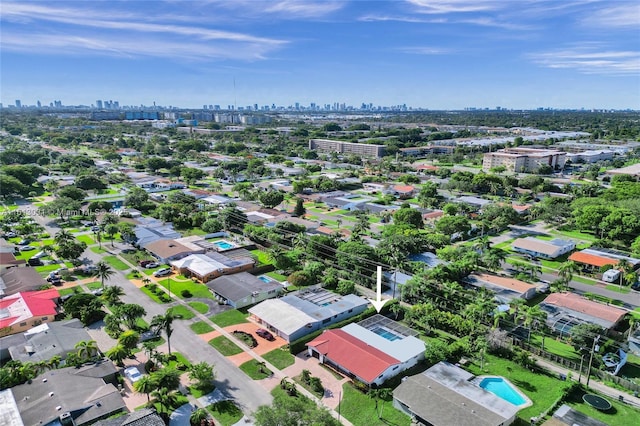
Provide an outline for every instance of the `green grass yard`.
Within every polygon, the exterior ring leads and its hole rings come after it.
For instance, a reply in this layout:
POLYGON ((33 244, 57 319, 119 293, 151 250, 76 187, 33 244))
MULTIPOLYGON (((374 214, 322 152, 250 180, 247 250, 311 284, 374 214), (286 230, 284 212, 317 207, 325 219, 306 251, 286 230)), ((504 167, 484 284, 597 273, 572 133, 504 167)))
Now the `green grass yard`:
POLYGON ((242 364, 239 368, 244 372, 251 378, 254 380, 261 380, 269 377, 272 373, 266 366, 262 366, 257 360, 253 359, 242 364))
POLYGON ((171 308, 172 313, 176 316, 183 320, 187 320, 191 319, 195 317, 195 314, 188 308, 184 306, 180 305, 171 308))
POLYGON ((105 256, 103 260, 109 264, 112 267, 117 270, 123 271, 129 269, 130 267, 118 258, 117 257, 112 255, 113 256, 105 256))
POLYGON ((230 340, 224 336, 219 336, 210 340, 208 343, 224 356, 230 356, 238 354, 244 351, 230 340))
POLYGON ((172 295, 185 299, 182 295, 182 291, 187 290, 192 294, 192 297, 214 299, 214 298, 208 287, 202 284, 196 283, 190 280, 186 281, 178 281, 172 278, 168 278, 160 281, 159 280, 159 284, 171 291, 172 295))
POLYGON ((91 236, 87 235, 79 235, 75 237, 78 241, 86 243, 87 245, 91 245, 95 243, 95 241, 91 236))
POLYGON ((382 413, 382 419, 379 419, 374 399, 356 389, 349 383, 344 383, 341 404, 341 415, 348 420, 355 426, 383 425, 408 426, 411 424, 411 418, 392 406, 391 399, 383 402, 382 413))
POLYGON ((214 329, 212 326, 207 323, 203 321, 199 321, 190 325, 190 327, 194 333, 199 334, 204 334, 213 331, 214 329))
POLYGON ((266 252, 263 251, 258 249, 254 249, 256 250, 251 250, 251 252, 257 259, 260 264, 271 264, 269 257, 266 252))
POLYGON ((222 426, 229 426, 233 425, 237 423, 242 419, 243 415, 242 411, 230 400, 226 400, 224 401, 220 401, 211 405, 206 408, 213 416, 217 420, 216 424, 220 424, 222 426))
POLYGON ((221 327, 222 327, 249 322, 245 319, 248 317, 248 313, 244 313, 238 310, 232 309, 213 316, 209 319, 216 324, 221 327))
POLYGON ((194 301, 196 302, 188 302, 189 306, 196 311, 201 314, 205 314, 208 312, 209 308, 207 304, 200 302, 194 301))
POLYGON ((289 351, 279 348, 266 353, 263 357, 264 359, 278 369, 281 370, 294 364, 295 358, 289 351))

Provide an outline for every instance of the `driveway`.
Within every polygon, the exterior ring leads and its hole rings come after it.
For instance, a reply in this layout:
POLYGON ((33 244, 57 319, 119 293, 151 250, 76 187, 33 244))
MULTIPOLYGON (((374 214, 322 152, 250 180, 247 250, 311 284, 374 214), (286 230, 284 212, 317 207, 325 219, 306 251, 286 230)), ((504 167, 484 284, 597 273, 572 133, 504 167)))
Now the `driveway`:
POLYGON ((351 380, 345 377, 338 379, 326 368, 320 365, 319 360, 313 357, 308 357, 306 351, 299 354, 295 357, 294 365, 288 367, 281 372, 291 378, 300 375, 303 369, 309 370, 312 376, 320 378, 325 389, 324 397, 321 400, 323 404, 330 408, 334 409, 338 406, 343 384, 351 380))
POLYGON ((258 344, 252 350, 259 355, 263 355, 275 349, 281 348, 288 343, 280 337, 274 335, 275 340, 271 341, 265 339, 257 335, 256 332, 261 327, 254 323, 249 322, 225 327, 224 330, 230 333, 234 331, 242 331, 250 334, 254 336, 258 344))

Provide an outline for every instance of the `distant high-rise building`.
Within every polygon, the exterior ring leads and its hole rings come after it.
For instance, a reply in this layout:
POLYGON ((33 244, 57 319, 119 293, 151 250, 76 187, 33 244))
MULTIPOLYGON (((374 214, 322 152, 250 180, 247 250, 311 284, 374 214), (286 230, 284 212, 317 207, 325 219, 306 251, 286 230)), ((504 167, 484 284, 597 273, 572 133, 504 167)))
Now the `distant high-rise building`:
POLYGON ((21 100, 15 100, 15 105, 17 108, 21 108, 22 107, 21 102, 21 100))
POLYGON ((113 103, 115 109, 119 109, 119 103, 118 101, 114 101, 114 105, 113 103))
POLYGON ((41 108, 41 102, 39 99, 37 102, 37 107, 40 108, 41 108))
POLYGON ((96 100, 96 108, 101 109, 103 108, 103 104, 102 100, 96 100))
POLYGON ((254 106, 254 110, 257 111, 258 111, 259 108, 257 103, 255 103, 254 106))

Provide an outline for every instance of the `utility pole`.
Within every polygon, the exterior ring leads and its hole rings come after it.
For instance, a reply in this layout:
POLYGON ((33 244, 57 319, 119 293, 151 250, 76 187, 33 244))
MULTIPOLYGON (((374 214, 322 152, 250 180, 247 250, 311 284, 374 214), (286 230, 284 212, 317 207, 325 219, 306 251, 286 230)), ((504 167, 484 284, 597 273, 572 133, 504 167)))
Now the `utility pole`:
POLYGON ((579 371, 579 375, 578 382, 581 383, 581 379, 583 363, 584 359, 584 354, 585 353, 581 354, 581 359, 579 371))
POLYGON ((590 379, 590 375, 593 357, 594 352, 600 348, 596 345, 600 338, 600 334, 594 339, 590 355, 588 367, 586 385, 588 389, 590 379))

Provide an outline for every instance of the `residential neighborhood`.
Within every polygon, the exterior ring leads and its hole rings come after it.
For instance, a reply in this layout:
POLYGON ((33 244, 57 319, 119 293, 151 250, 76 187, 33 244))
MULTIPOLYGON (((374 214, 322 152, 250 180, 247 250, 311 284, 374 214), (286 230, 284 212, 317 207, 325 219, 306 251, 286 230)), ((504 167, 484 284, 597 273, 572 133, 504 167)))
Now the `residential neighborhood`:
POLYGON ((184 110, 179 119, 167 113, 144 119, 98 120, 92 115, 42 115, 13 112, 1 115, 0 211, 0 423, 10 425, 272 425, 284 413, 308 413, 298 424, 349 425, 555 425, 569 417, 616 426, 633 424, 640 411, 640 184, 637 174, 616 173, 640 161, 638 114, 612 114, 606 140, 588 113, 566 113, 561 124, 555 114, 531 113, 557 133, 507 124, 512 117, 437 113, 385 116, 385 122, 362 115, 315 116, 275 114, 258 126, 184 123, 194 115, 184 110), (595 394, 614 408, 598 411, 582 397, 595 394), (595 143, 614 146, 611 156, 589 156, 595 143), (626 126, 633 128, 634 137, 614 133, 626 126))

